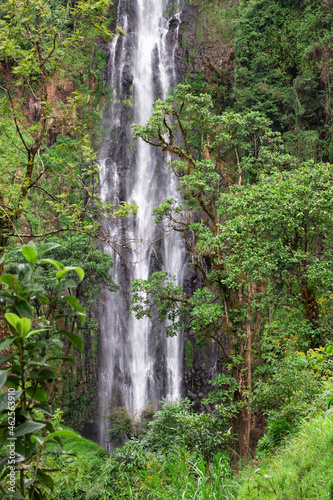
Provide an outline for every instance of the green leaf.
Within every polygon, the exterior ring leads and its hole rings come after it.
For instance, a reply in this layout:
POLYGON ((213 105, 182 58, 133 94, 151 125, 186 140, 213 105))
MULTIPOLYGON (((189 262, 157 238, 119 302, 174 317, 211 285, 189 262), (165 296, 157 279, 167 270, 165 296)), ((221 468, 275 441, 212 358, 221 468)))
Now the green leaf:
POLYGON ((42 438, 36 435, 32 435, 31 437, 31 441, 33 442, 37 442, 38 444, 43 445, 44 443, 44 438, 42 438))
POLYGON ((81 306, 79 300, 76 298, 71 296, 67 296, 63 298, 69 303, 75 312, 78 317, 79 315, 80 322, 83 323, 84 323, 86 316, 86 309, 81 306))
POLYGON ((0 364, 5 363, 11 360, 15 355, 16 354, 13 354, 5 356, 0 356, 0 364))
POLYGON ((76 288, 77 284, 74 280, 70 279, 69 280, 65 280, 63 281, 59 284, 60 290, 64 290, 68 288, 76 288))
POLYGON ((39 256, 49 251, 60 247, 60 244, 53 242, 47 242, 49 243, 45 243, 39 246, 38 251, 38 256, 39 256))
POLYGON ((15 499, 24 500, 24 498, 20 493, 16 492, 14 493, 8 493, 3 497, 6 498, 11 499, 15 499))
POLYGON ((75 364, 75 361, 73 357, 51 357, 50 359, 49 357, 47 361, 56 360, 61 360, 65 362, 69 362, 73 364, 75 364))
POLYGON ((27 301, 26 300, 22 300, 22 301, 16 304, 15 303, 15 308, 18 313, 21 317, 25 316, 32 317, 32 310, 27 301))
POLYGON ((45 442, 46 442, 56 437, 63 436, 67 436, 82 439, 82 436, 72 431, 66 430, 61 430, 50 434, 45 438, 45 442))
POLYGON ((46 328, 43 329, 35 330, 28 333, 26 337, 27 338, 31 337, 31 336, 41 332, 49 330, 46 328))
POLYGON ((8 377, 8 370, 0 370, 0 388, 3 387, 3 386, 6 382, 8 377))
POLYGON ((31 377, 34 380, 42 381, 45 380, 52 380, 57 379, 57 375, 52 370, 48 369, 43 369, 40 371, 35 375, 31 377))
POLYGON ((323 417, 324 419, 330 415, 333 411, 333 408, 328 409, 324 414, 323 417))
POLYGON ((18 333, 24 337, 22 338, 25 338, 29 331, 31 327, 31 320, 27 318, 24 317, 19 319, 16 325, 18 333))
POLYGON ((6 386, 12 388, 17 389, 20 385, 21 380, 19 376, 15 375, 10 375, 7 377, 6 386))
POLYGON ((19 286, 16 277, 11 274, 3 274, 0 278, 0 282, 1 282, 7 285, 13 290, 17 290, 19 286))
POLYGON ((40 469, 38 469, 37 474, 37 476, 41 483, 42 484, 52 491, 54 490, 54 483, 52 477, 44 472, 40 469))
POLYGON ((332 347, 331 345, 327 347, 326 350, 327 354, 331 355, 333 352, 333 345, 332 347))
POLYGON ((16 337, 9 337, 4 340, 0 345, 0 351, 4 350, 18 337, 14 336, 16 337))
POLYGON ((72 296, 67 296, 63 299, 66 300, 75 311, 79 317, 82 324, 85 321, 86 313, 85 309, 81 306, 80 301, 76 298, 72 296))
POLYGON ((32 455, 35 450, 36 446, 36 443, 32 442, 30 438, 30 435, 25 435, 18 437, 15 443, 15 452, 21 455, 27 459, 32 455))
POLYGON ((73 343, 80 351, 82 351, 84 346, 84 342, 83 341, 79 336, 65 330, 59 330, 59 332, 57 333, 65 335, 69 341, 73 343))
POLYGON ((47 393, 40 388, 38 387, 36 388, 31 386, 26 389, 27 394, 34 400, 40 402, 46 402, 48 399, 47 393))
POLYGON ((32 407, 40 410, 44 413, 52 417, 53 415, 53 413, 51 407, 46 403, 37 403, 32 407))
POLYGON ((49 300, 48 298, 44 296, 39 295, 35 297, 37 298, 36 299, 39 301, 44 303, 48 305, 49 304, 49 300))
POLYGON ((62 268, 64 266, 61 263, 55 260, 51 259, 43 259, 39 261, 38 260, 38 264, 44 265, 47 264, 53 265, 58 270, 62 268))
POLYGON ((56 276, 57 279, 60 280, 64 274, 70 271, 75 271, 78 275, 81 281, 83 280, 84 276, 84 272, 82 268, 78 267, 65 267, 65 268, 57 273, 56 276))
POLYGON ((15 429, 14 433, 15 437, 18 437, 23 436, 27 434, 31 434, 44 428, 46 424, 40 423, 41 422, 30 421, 26 421, 15 429))
MULTIPOLYGON (((6 408, 8 407, 8 398, 10 394, 11 396, 14 394, 14 397, 15 401, 20 397, 23 391, 21 390, 19 391, 15 391, 15 393, 12 392, 12 390, 10 393, 8 392, 0 396, 0 412, 6 408)), ((11 401, 12 403, 12 400, 11 401)))
POLYGON ((37 259, 37 253, 35 249, 31 246, 27 245, 22 247, 22 253, 31 266, 33 266, 35 263, 37 259))
POLYGON ((21 319, 16 314, 12 313, 7 313, 4 315, 6 320, 14 329, 14 330, 18 332, 17 329, 17 322, 21 319))

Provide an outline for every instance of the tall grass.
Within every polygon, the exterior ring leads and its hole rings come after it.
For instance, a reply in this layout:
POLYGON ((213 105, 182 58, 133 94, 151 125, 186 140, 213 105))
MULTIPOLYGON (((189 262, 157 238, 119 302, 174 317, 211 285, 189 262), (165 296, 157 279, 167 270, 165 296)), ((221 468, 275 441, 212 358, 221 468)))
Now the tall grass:
POLYGON ((122 493, 115 496, 115 500, 140 500, 144 499, 151 500, 181 500, 185 499, 198 500, 234 500, 238 488, 238 484, 233 478, 224 456, 215 454, 213 463, 207 464, 201 455, 194 457, 190 455, 184 449, 178 449, 175 453, 168 457, 164 463, 158 462, 153 462, 144 470, 136 472, 134 482, 133 475, 127 477, 128 482, 127 487, 122 493))
POLYGON ((333 421, 331 416, 325 419, 320 415, 304 423, 301 431, 281 450, 272 457, 261 462, 255 467, 249 467, 244 470, 240 478, 241 488, 237 498, 241 500, 261 499, 278 500, 322 500, 333 499, 333 421))

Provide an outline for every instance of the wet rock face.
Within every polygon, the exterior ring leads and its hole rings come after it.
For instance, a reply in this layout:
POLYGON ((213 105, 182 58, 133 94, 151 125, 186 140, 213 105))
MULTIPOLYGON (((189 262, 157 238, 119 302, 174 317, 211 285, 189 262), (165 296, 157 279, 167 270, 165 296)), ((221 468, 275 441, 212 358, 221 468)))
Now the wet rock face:
MULTIPOLYGON (((186 5, 182 10, 179 26, 175 17, 168 22, 171 27, 175 26, 174 32, 178 34, 178 42, 175 55, 176 67, 178 82, 187 81, 193 81, 198 74, 203 75, 205 80, 214 88, 217 84, 229 85, 234 63, 234 50, 231 43, 223 43, 223 41, 205 38, 199 40, 198 33, 198 25, 200 18, 198 7, 191 5, 186 5)), ((184 347, 185 354, 184 371, 184 395, 189 397, 195 404, 195 409, 211 411, 210 405, 202 405, 201 400, 206 397, 213 387, 209 382, 225 369, 221 360, 218 346, 213 340, 207 345, 197 345, 194 332, 185 332, 184 347)), ((189 266, 184 275, 184 288, 187 295, 192 295, 194 291, 202 286, 201 280, 189 266)), ((172 28, 168 35, 172 37, 172 28)))
POLYGON ((204 33, 198 36, 198 25, 200 21, 200 14, 197 6, 191 5, 187 5, 182 10, 179 34, 180 40, 178 44, 178 49, 176 57, 179 80, 184 81, 186 79, 193 80, 197 74, 202 74, 207 82, 213 87, 218 84, 230 86, 230 76, 232 75, 234 64, 234 48, 232 43, 227 43, 220 39, 206 37, 204 33))

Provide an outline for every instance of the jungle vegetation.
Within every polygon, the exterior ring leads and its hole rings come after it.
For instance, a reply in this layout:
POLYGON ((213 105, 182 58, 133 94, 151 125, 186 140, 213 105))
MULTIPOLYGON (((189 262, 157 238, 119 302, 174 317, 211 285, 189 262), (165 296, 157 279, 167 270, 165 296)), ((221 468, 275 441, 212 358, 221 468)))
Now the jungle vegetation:
POLYGON ((78 429, 88 415, 92 400, 83 387, 95 383, 99 324, 93 314, 101 288, 118 289, 108 273, 113 261, 96 247, 97 240, 105 238, 97 221, 102 215, 115 221, 135 210, 133 206, 118 207, 100 204, 96 152, 103 136, 99 125, 108 91, 103 84, 103 43, 112 39, 115 13, 110 1, 12 0, 0 3, 0 232, 1 385, 14 391, 19 456, 15 457, 16 492, 5 490, 10 472, 4 450, 12 405, 7 391, 0 394, 0 489, 5 498, 54 499, 156 499, 333 498, 332 428, 333 210, 333 129, 332 116, 333 4, 331 0, 293 0, 193 1, 198 10, 198 47, 203 27, 232 51, 232 69, 206 72, 191 70, 165 101, 157 100, 147 124, 133 126, 134 137, 170 154, 169 169, 178 177, 182 203, 170 198, 154 209, 156 225, 182 233, 188 252, 188 264, 201 284, 191 293, 177 285, 168 270, 155 273, 148 279, 133 282, 132 314, 168 321, 165 335, 176 335, 179 327, 192 332, 188 355, 213 342, 224 368, 213 381, 199 413, 190 399, 164 403, 159 410, 148 405, 140 415, 130 415, 125 408, 110 408, 111 439, 128 440, 113 456, 69 430, 64 424, 78 429), (94 256, 93 263, 84 258, 90 251, 94 256))

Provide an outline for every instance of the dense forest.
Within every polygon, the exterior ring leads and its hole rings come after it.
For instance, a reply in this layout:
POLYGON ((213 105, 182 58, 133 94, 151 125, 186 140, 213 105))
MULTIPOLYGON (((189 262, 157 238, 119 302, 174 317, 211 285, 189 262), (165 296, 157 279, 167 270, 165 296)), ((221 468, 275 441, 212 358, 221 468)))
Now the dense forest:
MULTIPOLYGON (((136 143, 148 144, 169 177, 161 175, 158 182, 178 185, 173 197, 168 196, 151 211, 160 237, 146 243, 155 259, 148 277, 130 278, 129 316, 161 326, 165 338, 182 338, 182 398, 162 402, 142 401, 142 411, 134 413, 118 396, 109 401, 109 414, 99 415, 107 425, 109 446, 99 447, 93 428, 97 426, 102 349, 101 317, 105 317, 106 299, 123 291, 112 268, 117 260, 132 252, 139 239, 128 237, 141 208, 130 198, 105 199, 99 155, 108 138, 108 124, 117 109, 135 122, 134 82, 124 61, 126 88, 120 101, 109 75, 112 42, 132 36, 137 26, 117 26, 121 2, 106 0, 0 0, 0 498, 37 500, 178 499, 333 499, 332 421, 333 381, 333 110, 332 98, 333 60, 333 0, 199 0, 162 2, 169 36, 175 37, 173 79, 167 96, 157 90, 148 121, 131 124, 133 141, 119 146, 118 135, 112 146, 132 156, 136 143), (175 234, 185 250, 183 283, 161 261, 161 241, 175 234)), ((149 17, 151 0, 142 3, 149 17)), ((130 11, 139 2, 123 2, 130 11)), ((114 61, 122 60, 115 48, 114 61)))

